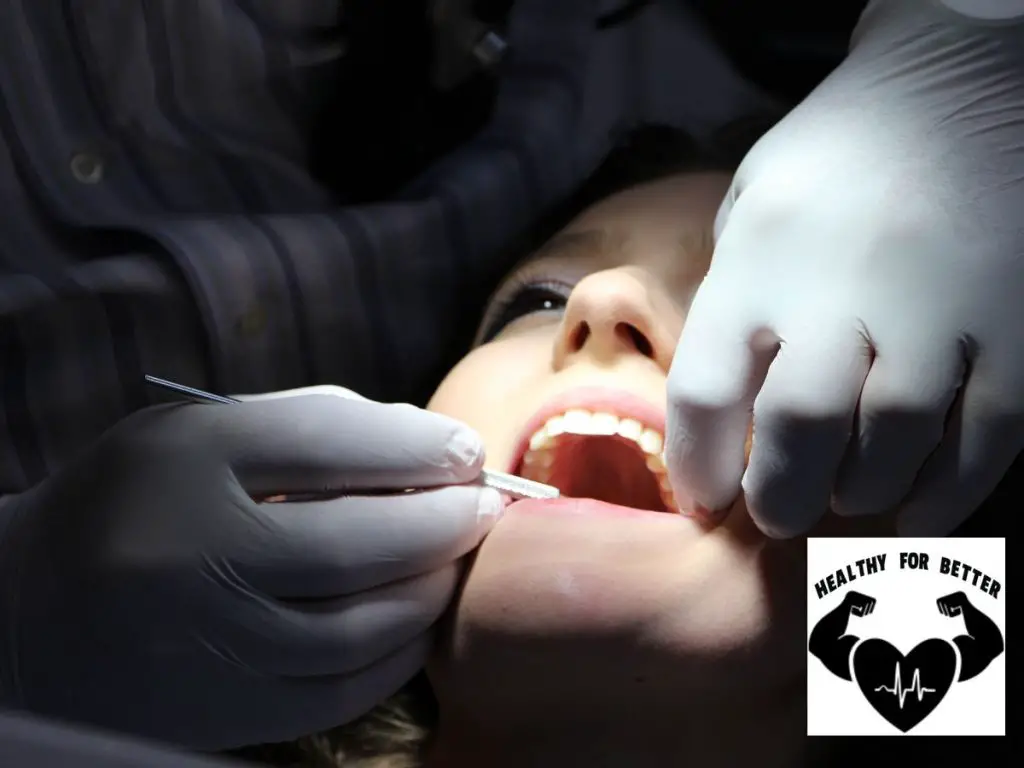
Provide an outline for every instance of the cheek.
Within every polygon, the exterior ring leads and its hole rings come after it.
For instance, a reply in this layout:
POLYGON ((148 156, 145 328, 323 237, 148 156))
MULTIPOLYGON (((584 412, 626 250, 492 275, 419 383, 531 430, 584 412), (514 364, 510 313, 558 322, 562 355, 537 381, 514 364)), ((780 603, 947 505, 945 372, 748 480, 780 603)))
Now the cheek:
POLYGON ((427 408, 460 420, 472 427, 481 435, 487 450, 487 467, 505 469, 512 456, 519 431, 538 405, 538 400, 551 373, 553 328, 534 328, 527 332, 517 333, 473 350, 448 375, 435 392, 427 408))

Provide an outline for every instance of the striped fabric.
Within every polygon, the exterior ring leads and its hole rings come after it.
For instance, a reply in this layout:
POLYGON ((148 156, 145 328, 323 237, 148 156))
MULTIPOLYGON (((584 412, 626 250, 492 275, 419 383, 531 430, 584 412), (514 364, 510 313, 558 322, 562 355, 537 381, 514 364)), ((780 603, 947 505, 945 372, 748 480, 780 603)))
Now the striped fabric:
POLYGON ((597 164, 615 132, 640 119, 663 119, 700 131, 760 102, 760 97, 732 74, 680 9, 663 3, 615 30, 595 31, 595 0, 518 0, 509 34, 511 49, 492 120, 477 137, 412 184, 400 199, 354 208, 341 208, 306 168, 311 117, 327 98, 345 98, 320 87, 344 61, 343 42, 329 34, 338 24, 339 0, 104 0, 100 2, 4 0, 0 13, 0 494, 26 489, 45 477, 124 415, 151 402, 141 378, 147 372, 225 393, 268 391, 319 383, 340 383, 380 400, 409 400, 431 384, 441 352, 468 320, 452 310, 466 293, 483 294, 507 267, 501 247, 597 164))

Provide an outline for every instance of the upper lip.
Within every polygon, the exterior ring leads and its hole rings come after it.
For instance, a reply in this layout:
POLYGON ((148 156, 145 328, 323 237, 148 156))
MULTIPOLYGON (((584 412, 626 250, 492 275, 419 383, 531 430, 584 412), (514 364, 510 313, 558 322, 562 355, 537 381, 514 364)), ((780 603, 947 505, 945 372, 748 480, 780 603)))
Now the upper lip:
POLYGON ((664 435, 665 429, 665 405, 657 405, 626 390, 604 387, 582 387, 567 390, 551 398, 527 421, 519 435, 508 471, 512 473, 516 472, 528 448, 531 436, 551 418, 567 411, 577 409, 586 411, 610 413, 621 419, 632 418, 664 435))

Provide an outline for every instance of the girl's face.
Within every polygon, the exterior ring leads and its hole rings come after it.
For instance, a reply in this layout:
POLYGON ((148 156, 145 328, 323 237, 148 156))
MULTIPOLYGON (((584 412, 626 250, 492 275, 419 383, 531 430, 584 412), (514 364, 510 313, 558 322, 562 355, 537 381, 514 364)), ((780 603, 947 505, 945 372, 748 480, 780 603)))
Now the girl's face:
POLYGON ((725 173, 683 175, 626 190, 588 209, 508 278, 492 300, 481 329, 481 342, 448 375, 427 407, 465 421, 483 435, 491 468, 511 471, 558 485, 569 498, 553 503, 521 502, 511 505, 472 561, 430 673, 447 722, 464 722, 462 743, 473 733, 565 731, 568 723, 611 739, 611 731, 645 733, 645 742, 703 737, 747 722, 761 746, 802 733, 805 602, 803 542, 769 542, 738 508, 712 530, 672 510, 688 504, 667 490, 661 457, 668 369, 692 298, 711 261, 714 215, 731 179, 725 173))

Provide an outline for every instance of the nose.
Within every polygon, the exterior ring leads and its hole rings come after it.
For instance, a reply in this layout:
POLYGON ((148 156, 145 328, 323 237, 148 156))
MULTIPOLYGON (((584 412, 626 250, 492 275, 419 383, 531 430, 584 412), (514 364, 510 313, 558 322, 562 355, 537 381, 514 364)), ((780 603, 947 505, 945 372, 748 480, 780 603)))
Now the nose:
POLYGON ((592 274, 580 281, 573 290, 568 300, 554 350, 554 368, 560 370, 576 359, 584 357, 601 366, 611 366, 625 358, 638 355, 650 359, 667 372, 675 346, 668 326, 669 318, 659 316, 657 292, 650 278, 630 268, 620 268, 592 274))

